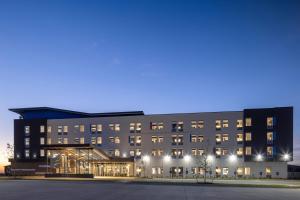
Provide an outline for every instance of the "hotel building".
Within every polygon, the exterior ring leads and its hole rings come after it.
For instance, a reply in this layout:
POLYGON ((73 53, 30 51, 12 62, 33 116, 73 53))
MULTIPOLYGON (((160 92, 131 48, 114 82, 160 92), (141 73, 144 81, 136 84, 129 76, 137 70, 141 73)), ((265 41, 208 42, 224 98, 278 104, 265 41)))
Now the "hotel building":
POLYGON ((146 115, 142 111, 103 113, 87 113, 44 107, 24 108, 10 109, 10 111, 17 113, 20 117, 14 121, 14 158, 12 162, 12 173, 19 174, 46 174, 46 176, 80 176, 84 177, 105 176, 131 176, 154 177, 188 177, 203 176, 206 170, 207 176, 216 177, 245 177, 268 178, 287 178, 287 163, 293 159, 293 107, 264 108, 260 109, 245 109, 241 111, 211 112, 167 114, 154 114, 146 115))

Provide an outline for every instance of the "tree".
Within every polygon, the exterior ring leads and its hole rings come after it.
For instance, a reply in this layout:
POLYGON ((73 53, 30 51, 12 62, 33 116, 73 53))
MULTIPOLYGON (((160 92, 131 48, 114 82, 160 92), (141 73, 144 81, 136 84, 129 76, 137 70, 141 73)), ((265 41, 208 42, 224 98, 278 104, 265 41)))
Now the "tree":
POLYGON ((11 171, 13 168, 14 164, 12 162, 14 162, 13 158, 14 160, 14 145, 9 143, 7 143, 6 148, 6 153, 8 160, 12 160, 11 164, 11 171))
MULTIPOLYGON (((196 164, 198 168, 198 169, 202 169, 204 173, 203 176, 204 174, 204 183, 207 183, 207 176, 208 172, 210 175, 212 171, 212 156, 207 154, 208 153, 203 153, 202 155, 198 156, 195 158, 196 164)), ((196 180, 198 184, 199 182, 199 173, 197 173, 195 177, 196 177, 196 180)))

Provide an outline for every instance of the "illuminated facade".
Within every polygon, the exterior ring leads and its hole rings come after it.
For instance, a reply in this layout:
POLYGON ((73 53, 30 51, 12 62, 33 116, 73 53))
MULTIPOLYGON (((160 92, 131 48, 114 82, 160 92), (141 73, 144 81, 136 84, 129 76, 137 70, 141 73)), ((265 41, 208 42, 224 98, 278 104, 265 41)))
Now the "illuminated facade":
POLYGON ((206 170, 208 176, 221 177, 254 177, 287 178, 287 162, 293 159, 293 107, 266 108, 260 109, 247 109, 240 111, 191 113, 173 114, 161 114, 145 115, 142 111, 111 113, 86 113, 43 107, 42 108, 31 108, 9 109, 20 115, 20 119, 15 119, 15 158, 12 166, 14 173, 21 173, 48 174, 48 176, 62 175, 75 176, 132 176, 155 177, 193 177, 197 175, 202 176, 206 170), (204 159, 208 162, 208 167, 203 167, 204 159))

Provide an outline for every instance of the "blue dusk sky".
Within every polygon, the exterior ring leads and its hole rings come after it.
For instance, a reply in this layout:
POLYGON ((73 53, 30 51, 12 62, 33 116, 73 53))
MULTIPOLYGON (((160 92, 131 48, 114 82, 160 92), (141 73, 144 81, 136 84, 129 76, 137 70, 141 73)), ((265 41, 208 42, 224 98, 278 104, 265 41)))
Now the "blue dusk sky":
POLYGON ((126 1, 57 0, 29 1, 0 0, 0 150, 3 154, 6 142, 13 142, 13 120, 17 115, 8 111, 8 108, 46 106, 88 112, 96 112, 142 110, 147 114, 189 112, 242 110, 244 108, 253 108, 283 106, 294 106, 294 143, 295 161, 300 162, 300 1, 227 0, 209 1, 146 0, 126 1))

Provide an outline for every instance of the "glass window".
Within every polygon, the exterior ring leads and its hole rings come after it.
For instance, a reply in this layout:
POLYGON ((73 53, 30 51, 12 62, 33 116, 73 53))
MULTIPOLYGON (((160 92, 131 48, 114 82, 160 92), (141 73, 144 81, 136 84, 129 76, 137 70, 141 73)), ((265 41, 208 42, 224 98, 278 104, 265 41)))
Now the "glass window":
POLYGON ((42 125, 40 127, 40 133, 44 133, 45 131, 45 127, 46 126, 42 125))
POLYGON ((245 147, 245 155, 252 155, 252 148, 250 147, 245 147))
POLYGON ((92 133, 96 133, 97 129, 97 125, 95 124, 91 124, 90 128, 92 133))
POLYGON ((198 149, 198 155, 202 156, 204 153, 204 149, 198 149))
POLYGON ((47 133, 51 133, 52 132, 52 128, 53 127, 49 126, 47 128, 47 133))
POLYGON ((63 144, 68 144, 68 138, 64 138, 63 140, 63 144))
POLYGON ((102 132, 102 124, 97 124, 97 132, 102 132))
POLYGON ((30 138, 25 138, 25 146, 28 147, 30 146, 30 138))
POLYGON ((47 138, 47 143, 49 146, 52 142, 51 138, 47 138))
POLYGON ((120 143, 120 137, 115 137, 115 143, 118 144, 120 143))
POLYGON ((81 137, 80 140, 80 144, 84 144, 85 139, 83 138, 85 137, 81 137))
POLYGON ((266 167, 266 175, 271 175, 272 171, 270 167, 266 167))
POLYGON ((191 138, 191 142, 195 143, 196 141, 197 143, 197 136, 196 135, 192 135, 191 138))
POLYGON ((273 147, 267 147, 267 156, 273 156, 273 147))
POLYGON ((195 121, 191 121, 191 127, 193 128, 197 128, 197 122, 195 121))
POLYGON ((68 126, 64 126, 63 128, 63 132, 66 133, 68 133, 68 126))
POLYGON ((220 175, 221 173, 221 168, 220 167, 216 167, 215 169, 216 175, 220 175))
POLYGON ((158 142, 161 143, 163 142, 163 137, 161 136, 158 137, 158 142))
POLYGON ((120 131, 120 124, 115 124, 115 131, 120 131))
POLYGON ((58 144, 62 144, 62 138, 60 136, 57 141, 58 141, 58 144))
POLYGON ((204 140, 204 136, 200 135, 198 137, 198 142, 203 142, 204 140))
POLYGON ((152 140, 151 138, 152 142, 153 143, 157 143, 158 141, 158 137, 156 136, 152 136, 152 140))
POLYGON ((152 156, 156 156, 156 154, 157 150, 155 149, 153 149, 152 152, 152 156))
POLYGON ((221 129, 221 120, 217 120, 215 121, 216 125, 216 129, 221 129))
POLYGON ((142 137, 140 136, 136 136, 136 144, 141 144, 142 141, 142 137))
POLYGON ((222 149, 222 155, 224 156, 228 155, 228 149, 224 149, 226 148, 222 149))
POLYGON ((243 121, 244 120, 241 119, 237 120, 237 126, 236 126, 238 129, 243 128, 243 121))
POLYGON ((193 148, 191 152, 192 155, 195 156, 197 155, 197 149, 193 148))
POLYGON ((91 137, 91 144, 95 145, 96 143, 96 137, 91 137))
POLYGON ((129 128, 131 132, 134 132, 135 130, 135 123, 130 123, 130 127, 129 128))
POLYGON ((238 177, 239 176, 242 176, 243 174, 244 168, 242 167, 238 167, 236 172, 237 172, 238 177))
POLYGON ((141 156, 142 151, 140 150, 142 149, 136 149, 136 156, 141 156))
POLYGON ((44 149, 41 149, 40 152, 40 157, 44 157, 45 156, 45 152, 44 149))
POLYGON ((43 145, 45 144, 45 139, 46 138, 42 137, 40 139, 40 144, 43 145))
POLYGON ((80 125, 79 129, 80 127, 80 131, 82 134, 85 130, 85 126, 84 125, 80 125))
POLYGON ((252 119, 251 118, 247 118, 245 119, 246 123, 245 121, 245 126, 249 127, 252 126, 252 119))
POLYGON ((245 174, 246 176, 250 176, 251 174, 251 168, 249 167, 245 167, 245 174))
POLYGON ((222 152, 222 149, 221 148, 217 148, 216 147, 215 152, 217 156, 221 156, 222 152))
POLYGON ((102 144, 102 137, 97 137, 97 144, 102 144))
POLYGON ((267 127, 269 127, 269 128, 274 126, 274 118, 272 117, 267 117, 267 127))
POLYGON ((247 132, 245 136, 245 141, 251 141, 252 140, 252 136, 251 132, 247 132))
POLYGON ((229 173, 229 169, 226 167, 222 169, 223 176, 224 174, 226 177, 229 173))
POLYGON ((58 126, 57 129, 58 134, 61 134, 63 130, 63 126, 58 126))
POLYGON ((237 134, 236 137, 237 142, 242 142, 243 140, 243 134, 239 133, 241 134, 237 134))
POLYGON ((30 126, 25 126, 24 129, 25 134, 30 134, 30 126))
POLYGON ((119 149, 115 149, 114 153, 115 157, 120 157, 120 150, 119 149))
POLYGON ((216 142, 219 143, 221 142, 221 134, 216 134, 216 142))
POLYGON ((237 156, 243 156, 243 149, 244 148, 241 147, 237 148, 237 152, 236 150, 237 156))
POLYGON ((30 150, 26 149, 25 152, 25 158, 29 158, 30 156, 30 150))
POLYGON ((273 132, 268 132, 267 135, 267 140, 268 142, 272 142, 273 140, 273 132))
POLYGON ((222 141, 228 141, 229 139, 229 135, 227 134, 223 134, 222 137, 222 141))
POLYGON ((130 156, 133 157, 135 156, 135 151, 134 150, 130 150, 129 153, 130 156))
POLYGON ((229 126, 229 121, 227 120, 223 120, 223 128, 228 128, 229 126))

